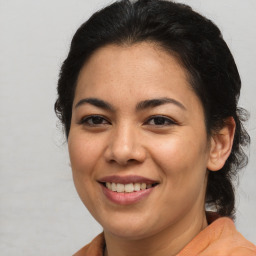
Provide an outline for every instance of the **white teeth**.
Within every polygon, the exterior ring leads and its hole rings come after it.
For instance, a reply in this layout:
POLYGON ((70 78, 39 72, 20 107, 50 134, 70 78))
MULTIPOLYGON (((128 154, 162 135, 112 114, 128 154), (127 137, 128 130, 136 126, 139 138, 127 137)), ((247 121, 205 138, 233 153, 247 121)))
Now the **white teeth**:
POLYGON ((107 188, 110 189, 111 189, 111 183, 109 182, 107 182, 106 185, 107 188))
POLYGON ((146 189, 146 183, 142 183, 141 186, 142 191, 143 190, 146 189))
POLYGON ((140 191, 140 183, 135 183, 134 186, 134 190, 136 191, 140 191))
POLYGON ((122 193, 124 192, 129 193, 138 191, 147 189, 152 187, 152 184, 140 183, 131 183, 127 184, 115 183, 106 182, 106 184, 105 184, 108 189, 115 192, 122 193))
POLYGON ((125 184, 125 192, 133 192, 134 191, 134 187, 133 183, 129 183, 131 184, 125 184))
POLYGON ((117 188, 117 192, 124 192, 124 186, 125 188, 124 184, 117 183, 116 188, 117 188))
POLYGON ((117 188, 116 183, 112 183, 111 188, 110 186, 110 190, 115 191, 113 192, 117 191, 117 188))

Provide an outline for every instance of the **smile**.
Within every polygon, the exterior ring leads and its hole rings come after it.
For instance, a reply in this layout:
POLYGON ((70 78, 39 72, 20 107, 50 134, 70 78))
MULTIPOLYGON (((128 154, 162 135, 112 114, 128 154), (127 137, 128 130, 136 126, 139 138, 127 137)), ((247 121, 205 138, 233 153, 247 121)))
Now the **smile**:
POLYGON ((106 182, 105 185, 108 189, 114 192, 121 193, 128 193, 137 192, 143 190, 148 189, 152 187, 157 185, 155 182, 155 184, 137 183, 133 183, 125 184, 110 182, 106 182))
POLYGON ((159 182, 144 177, 138 176, 117 176, 108 176, 98 180, 101 186, 103 193, 107 199, 116 204, 123 205, 133 204, 138 202, 146 198, 154 191, 156 186, 159 185, 159 182))

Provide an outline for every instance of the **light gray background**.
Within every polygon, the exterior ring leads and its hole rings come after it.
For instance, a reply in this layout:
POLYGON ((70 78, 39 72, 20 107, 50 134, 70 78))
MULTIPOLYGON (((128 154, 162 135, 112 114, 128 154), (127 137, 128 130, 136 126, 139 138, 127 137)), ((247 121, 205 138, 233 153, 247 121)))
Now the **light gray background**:
MULTIPOLYGON (((67 54, 71 38, 78 26, 88 18, 92 13, 105 5, 110 0, 47 0, 43 1, 25 0, 0 0, 0 171, 0 255, 70 255, 88 242, 101 231, 101 227, 94 221, 80 201, 73 186, 65 140, 60 128, 56 127, 57 120, 53 110, 53 106, 56 96, 56 85, 60 66, 67 54)), ((256 52, 255 48, 256 40, 256 0, 184 0, 179 2, 191 4, 197 10, 215 21, 222 31, 225 38, 232 51, 238 65, 243 83, 242 97, 239 104, 251 111, 251 119, 247 124, 252 140, 249 166, 242 172, 238 193, 237 208, 237 227, 246 238, 256 243, 256 222, 255 218, 256 202, 256 105, 255 101, 256 89, 256 76, 255 72, 256 52)))

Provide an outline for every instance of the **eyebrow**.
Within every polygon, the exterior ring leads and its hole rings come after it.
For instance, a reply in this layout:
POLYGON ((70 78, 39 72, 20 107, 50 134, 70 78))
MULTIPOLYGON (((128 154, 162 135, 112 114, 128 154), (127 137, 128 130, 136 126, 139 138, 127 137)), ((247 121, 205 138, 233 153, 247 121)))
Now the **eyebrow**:
MULTIPOLYGON (((159 98, 146 100, 139 102, 136 106, 136 111, 141 111, 148 108, 153 108, 162 105, 170 103, 175 105, 184 110, 186 110, 185 106, 183 104, 176 100, 171 98, 163 97, 165 98, 159 98)), ((75 108, 79 107, 82 105, 86 104, 90 104, 97 107, 113 112, 114 112, 115 108, 110 104, 103 100, 96 98, 83 98, 85 99, 81 99, 75 106, 75 108)))
POLYGON ((183 104, 176 100, 171 98, 163 97, 165 98, 160 98, 147 100, 140 102, 136 105, 136 110, 138 111, 143 110, 147 108, 153 108, 162 105, 170 103, 175 105, 184 110, 186 110, 185 106, 183 104))
POLYGON ((100 108, 113 112, 114 110, 114 108, 108 103, 102 100, 95 98, 85 98, 81 100, 75 105, 75 109, 76 108, 87 103, 88 104, 90 104, 99 108, 100 108))

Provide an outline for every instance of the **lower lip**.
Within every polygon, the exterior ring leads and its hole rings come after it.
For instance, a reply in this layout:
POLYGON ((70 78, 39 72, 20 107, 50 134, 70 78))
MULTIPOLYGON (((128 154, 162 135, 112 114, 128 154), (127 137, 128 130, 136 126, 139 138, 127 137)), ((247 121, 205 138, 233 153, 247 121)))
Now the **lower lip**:
POLYGON ((102 184, 101 185, 102 189, 105 196, 111 201, 116 204, 125 205, 133 204, 140 201, 145 198, 148 197, 155 187, 153 187, 146 189, 134 192, 128 193, 120 193, 112 191, 107 188, 102 184))

